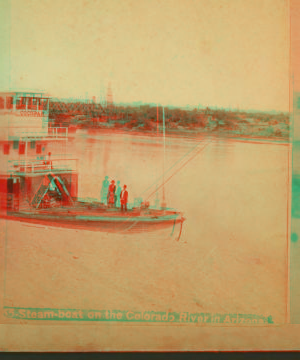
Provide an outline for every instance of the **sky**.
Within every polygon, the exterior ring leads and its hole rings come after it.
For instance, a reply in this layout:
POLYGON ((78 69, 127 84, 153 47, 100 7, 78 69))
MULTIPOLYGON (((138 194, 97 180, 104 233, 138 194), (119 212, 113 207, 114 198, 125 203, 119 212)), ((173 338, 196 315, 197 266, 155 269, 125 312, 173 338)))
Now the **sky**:
POLYGON ((289 18, 287 0, 94 0, 1 0, 0 6, 3 10, 0 41, 7 46, 0 62, 3 70, 0 75, 0 86, 16 89, 42 89, 54 97, 62 97, 105 96, 107 87, 111 83, 114 102, 142 102, 178 106, 215 106, 226 108, 287 111, 289 107, 289 18))

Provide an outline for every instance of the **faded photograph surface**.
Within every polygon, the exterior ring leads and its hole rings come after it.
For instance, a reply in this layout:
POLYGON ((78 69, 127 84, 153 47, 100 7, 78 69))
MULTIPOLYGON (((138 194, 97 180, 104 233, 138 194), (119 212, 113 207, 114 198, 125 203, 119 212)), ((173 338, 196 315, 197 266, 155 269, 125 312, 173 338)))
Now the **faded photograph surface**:
POLYGON ((289 291, 290 183, 293 129, 290 117, 289 30, 289 4, 281 0, 237 1, 105 1, 35 1, 3 1, 2 44, 6 46, 0 73, 0 218, 2 269, 1 323, 43 326, 103 326, 109 323, 119 326, 236 326, 260 327, 281 325, 289 322, 289 291))

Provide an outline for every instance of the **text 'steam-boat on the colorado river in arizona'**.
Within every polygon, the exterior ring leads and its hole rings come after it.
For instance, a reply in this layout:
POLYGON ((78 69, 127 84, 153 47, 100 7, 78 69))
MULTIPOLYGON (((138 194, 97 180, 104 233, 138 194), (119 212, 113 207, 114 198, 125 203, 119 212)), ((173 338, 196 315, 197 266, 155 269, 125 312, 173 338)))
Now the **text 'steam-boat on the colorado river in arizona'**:
MULTIPOLYGON (((147 232, 170 227, 172 235, 176 224, 180 224, 180 236, 184 219, 180 212, 167 208, 165 204, 164 185, 164 175, 163 179, 163 202, 161 208, 151 208, 148 203, 142 203, 138 206, 129 208, 126 212, 122 212, 116 207, 111 208, 101 202, 82 200, 78 199, 78 183, 77 160, 67 157, 68 128, 49 126, 49 104, 50 98, 41 92, 6 92, 0 94, 0 140, 2 147, 2 157, 7 160, 0 163, 0 185, 1 217, 7 219, 49 226, 86 229, 109 232, 147 232)), ((165 152, 165 120, 163 115, 163 139, 165 152)))

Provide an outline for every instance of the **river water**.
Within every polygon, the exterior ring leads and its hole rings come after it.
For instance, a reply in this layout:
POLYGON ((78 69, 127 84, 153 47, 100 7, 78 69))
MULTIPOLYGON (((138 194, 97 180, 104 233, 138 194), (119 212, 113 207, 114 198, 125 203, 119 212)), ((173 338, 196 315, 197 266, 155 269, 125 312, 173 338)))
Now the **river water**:
MULTIPOLYGON (((287 295, 287 226, 289 146, 285 144, 244 141, 205 137, 194 140, 167 137, 165 153, 161 139, 149 137, 117 134, 112 136, 82 132, 70 139, 68 151, 78 158, 79 176, 79 196, 99 199, 102 182, 105 176, 128 186, 129 203, 139 196, 153 204, 156 196, 156 184, 161 185, 165 156, 165 193, 168 206, 180 210, 186 219, 183 226, 181 237, 177 242, 179 227, 171 237, 171 229, 163 232, 129 235, 39 227, 13 222, 6 222, 6 273, 5 306, 31 307, 128 310, 144 311, 175 311, 254 314, 272 316, 275 322, 285 322, 287 295)), ((162 194, 161 187, 158 194, 161 200, 162 194)))

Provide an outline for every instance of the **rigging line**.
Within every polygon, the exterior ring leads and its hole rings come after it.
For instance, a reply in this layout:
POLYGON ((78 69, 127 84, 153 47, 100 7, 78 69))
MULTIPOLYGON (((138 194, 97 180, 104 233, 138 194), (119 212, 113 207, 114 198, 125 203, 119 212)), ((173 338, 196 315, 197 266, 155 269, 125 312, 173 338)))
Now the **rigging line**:
MULTIPOLYGON (((189 155, 201 145, 203 145, 203 143, 199 143, 201 144, 198 144, 190 150, 178 160, 165 172, 165 174, 169 173, 172 169, 189 155)), ((156 181, 150 185, 147 189, 143 191, 140 196, 141 196, 145 193, 155 185, 162 179, 165 177, 162 174, 158 179, 154 180, 156 181)), ((208 144, 209 143, 206 143, 203 148, 208 144)))
POLYGON ((198 151, 190 158, 175 172, 162 184, 146 198, 148 199, 153 195, 155 194, 157 190, 161 188, 165 184, 188 163, 193 159, 201 152, 206 148, 209 143, 209 142, 198 151))

